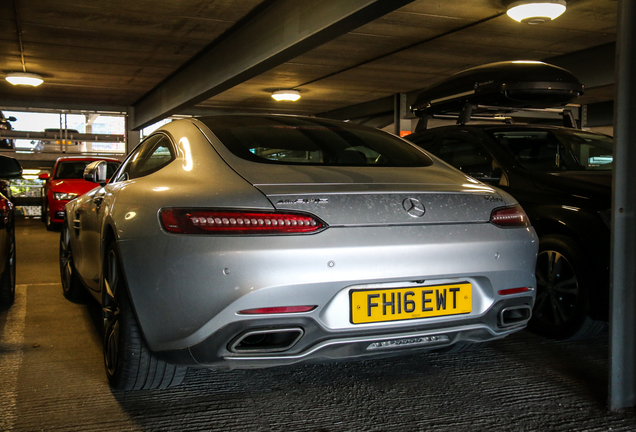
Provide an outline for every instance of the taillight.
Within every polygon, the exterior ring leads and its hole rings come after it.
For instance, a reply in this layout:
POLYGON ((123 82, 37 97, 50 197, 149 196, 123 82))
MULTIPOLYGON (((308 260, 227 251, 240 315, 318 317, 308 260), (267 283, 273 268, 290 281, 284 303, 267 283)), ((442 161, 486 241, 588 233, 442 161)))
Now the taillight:
POLYGON ((495 225, 503 228, 514 227, 525 227, 530 226, 529 220, 524 210, 518 204, 513 206, 496 208, 491 212, 490 222, 495 225))
POLYGON ((256 235, 289 234, 300 234, 313 233, 323 229, 327 226, 318 219, 306 214, 291 213, 244 211, 231 211, 170 208, 161 210, 160 216, 163 227, 169 232, 183 234, 208 234, 241 235, 249 234, 256 235))
POLYGON ((4 224, 6 224, 9 220, 10 211, 12 207, 12 203, 6 199, 0 198, 0 221, 4 224))

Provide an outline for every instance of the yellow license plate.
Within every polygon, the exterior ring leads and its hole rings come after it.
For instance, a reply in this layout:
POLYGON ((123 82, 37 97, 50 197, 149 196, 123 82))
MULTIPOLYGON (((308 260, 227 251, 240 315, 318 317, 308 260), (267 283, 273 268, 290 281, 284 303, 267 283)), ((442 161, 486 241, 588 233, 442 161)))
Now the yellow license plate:
POLYGON ((354 290, 350 291, 351 317, 351 322, 355 324, 402 320, 470 313, 472 309, 472 285, 468 283, 458 283, 460 284, 388 289, 354 290))

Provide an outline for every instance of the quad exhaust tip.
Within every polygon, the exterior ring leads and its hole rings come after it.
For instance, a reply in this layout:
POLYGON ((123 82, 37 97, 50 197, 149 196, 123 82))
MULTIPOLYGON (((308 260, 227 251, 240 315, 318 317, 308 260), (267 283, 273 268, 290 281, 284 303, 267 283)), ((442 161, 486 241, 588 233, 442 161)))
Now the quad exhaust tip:
POLYGON ((304 330, 299 327, 295 328, 263 329, 250 330, 241 334, 231 342, 228 348, 230 352, 238 354, 271 353, 288 351, 301 339, 304 334, 304 330))
POLYGON ((531 307, 527 305, 518 306, 508 307, 501 310, 499 314, 499 327, 508 327, 518 325, 527 322, 531 317, 531 307))

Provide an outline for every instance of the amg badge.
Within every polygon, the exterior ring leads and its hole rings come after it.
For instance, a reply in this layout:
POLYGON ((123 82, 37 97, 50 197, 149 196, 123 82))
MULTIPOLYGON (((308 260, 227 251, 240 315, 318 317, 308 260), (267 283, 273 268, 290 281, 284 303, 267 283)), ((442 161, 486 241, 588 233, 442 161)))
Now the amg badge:
POLYGON ((276 205, 281 205, 302 204, 326 204, 329 202, 328 198, 299 198, 297 199, 286 199, 277 201, 276 205))

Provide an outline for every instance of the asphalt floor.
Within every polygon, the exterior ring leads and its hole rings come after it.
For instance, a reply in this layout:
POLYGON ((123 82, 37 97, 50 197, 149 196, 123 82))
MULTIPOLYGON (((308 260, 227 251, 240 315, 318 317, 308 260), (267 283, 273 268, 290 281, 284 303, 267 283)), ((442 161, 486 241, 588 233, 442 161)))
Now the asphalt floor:
POLYGON ((64 299, 59 278, 58 253, 59 233, 46 231, 40 220, 20 220, 17 225, 18 266, 16 300, 13 308, 0 313, 0 431, 408 431, 636 431, 636 412, 633 408, 614 413, 608 410, 608 333, 604 332, 588 340, 572 342, 557 342, 523 331, 474 351, 459 353, 423 353, 391 359, 295 366, 258 370, 218 371, 190 369, 182 385, 166 391, 117 392, 110 389, 103 370, 99 312, 97 304, 82 305, 71 303, 64 299))

